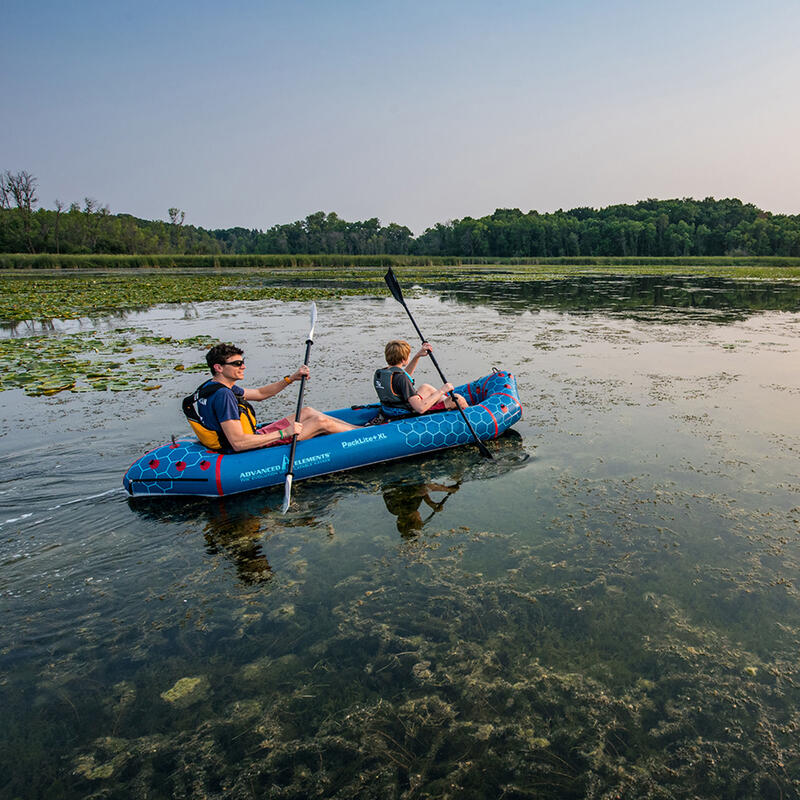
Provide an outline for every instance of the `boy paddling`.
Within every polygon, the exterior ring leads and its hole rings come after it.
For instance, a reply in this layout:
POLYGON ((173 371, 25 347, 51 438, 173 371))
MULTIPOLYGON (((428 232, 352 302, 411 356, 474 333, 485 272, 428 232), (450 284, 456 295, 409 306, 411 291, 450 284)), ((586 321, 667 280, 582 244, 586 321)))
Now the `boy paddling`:
MULTIPOLYGON (((423 414, 428 412, 455 409, 456 405, 448 395, 455 388, 448 381, 438 390, 429 384, 423 384, 417 387, 412 376, 420 358, 429 356, 433 348, 426 341, 412 359, 410 345, 405 340, 391 340, 385 348, 386 367, 376 370, 374 377, 374 385, 380 401, 383 414, 387 417, 406 416, 410 414, 423 414)), ((462 396, 454 395, 458 407, 465 409, 468 404, 462 396)))

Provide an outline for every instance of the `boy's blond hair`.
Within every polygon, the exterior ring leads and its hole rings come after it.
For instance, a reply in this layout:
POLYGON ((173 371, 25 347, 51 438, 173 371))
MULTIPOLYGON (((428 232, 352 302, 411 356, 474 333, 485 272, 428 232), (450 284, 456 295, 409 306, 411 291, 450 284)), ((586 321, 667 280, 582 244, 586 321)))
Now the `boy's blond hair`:
POLYGON ((394 366, 400 363, 410 355, 411 349, 409 343, 403 340, 392 340, 385 346, 385 355, 387 366, 394 366))

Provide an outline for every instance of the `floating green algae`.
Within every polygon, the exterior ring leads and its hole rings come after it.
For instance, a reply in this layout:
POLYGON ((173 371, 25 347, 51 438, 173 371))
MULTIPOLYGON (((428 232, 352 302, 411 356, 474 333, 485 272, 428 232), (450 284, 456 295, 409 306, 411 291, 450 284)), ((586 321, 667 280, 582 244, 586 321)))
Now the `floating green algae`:
POLYGON ((183 339, 153 335, 141 330, 122 328, 107 332, 94 331, 60 335, 46 335, 18 338, 0 338, 0 391, 21 387, 30 396, 47 396, 63 392, 153 390, 174 370, 198 372, 208 369, 201 353, 217 341, 211 337, 199 336, 183 339), (140 350, 143 345, 166 347, 175 352, 198 350, 195 360, 186 365, 167 355, 133 355, 135 349, 140 350))
POLYGON ((43 277, 0 276, 0 321, 11 323, 28 320, 73 319, 85 317, 99 318, 126 311, 146 309, 158 304, 188 304, 214 300, 219 301, 275 299, 289 301, 340 297, 365 291, 354 288, 295 287, 284 285, 266 285, 263 274, 251 272, 139 274, 133 273, 96 276, 78 275, 54 275, 43 277))
MULTIPOLYGON (((0 322, 13 323, 26 320, 73 319, 84 317, 102 317, 126 311, 145 309, 157 304, 179 304, 220 301, 277 299, 287 301, 332 298, 363 294, 385 294, 384 268, 321 268, 264 268, 217 270, 163 270, 143 272, 132 270, 101 274, 38 272, 31 275, 8 273, 0 274, 0 322)), ((569 279, 586 279, 687 276, 724 279, 732 283, 748 281, 770 281, 788 284, 800 280, 800 267, 657 265, 650 264, 603 265, 502 264, 482 265, 397 267, 396 272, 405 289, 416 283, 450 289, 490 282, 515 282, 522 286, 569 279)), ((701 307, 709 301, 708 291, 679 291, 678 304, 701 307)), ((636 307, 640 299, 619 297, 618 303, 636 307)), ((656 295, 669 304, 670 287, 656 295)))

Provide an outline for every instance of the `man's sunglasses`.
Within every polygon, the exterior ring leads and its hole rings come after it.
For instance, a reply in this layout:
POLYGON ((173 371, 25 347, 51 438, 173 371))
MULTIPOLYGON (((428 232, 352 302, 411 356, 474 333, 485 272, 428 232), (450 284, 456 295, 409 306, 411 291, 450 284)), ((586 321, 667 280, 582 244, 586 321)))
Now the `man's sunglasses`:
POLYGON ((228 362, 224 362, 225 367, 226 366, 233 366, 238 368, 239 367, 243 366, 245 363, 244 359, 239 359, 232 361, 228 362))

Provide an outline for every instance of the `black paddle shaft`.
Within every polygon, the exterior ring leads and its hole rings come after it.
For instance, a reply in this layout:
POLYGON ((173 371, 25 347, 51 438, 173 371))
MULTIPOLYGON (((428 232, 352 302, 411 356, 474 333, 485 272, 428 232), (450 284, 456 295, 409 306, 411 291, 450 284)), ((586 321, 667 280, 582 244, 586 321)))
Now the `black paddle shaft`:
MULTIPOLYGON (((448 382, 437 362, 435 357, 432 352, 428 352, 428 357, 436 369, 443 383, 447 383, 448 382)), ((416 323, 404 302, 403 305, 406 310, 413 325, 423 344, 427 342, 416 323)), ((450 391, 449 395, 453 398, 454 392, 450 391)))
MULTIPOLYGON (((395 299, 403 306, 423 344, 427 342, 420 329, 414 319, 403 298, 402 291, 391 268, 390 267, 385 276, 385 281, 395 299)), ((456 400, 454 391, 450 391, 449 395, 455 404, 469 430, 472 434, 476 444, 484 457, 493 459, 492 454, 479 438, 474 428, 467 417, 464 411, 459 405, 456 400)), ((431 361, 435 367, 444 383, 448 382, 432 353, 428 353, 431 361)))
MULTIPOLYGON (((301 379, 295 417, 295 421, 298 423, 302 408, 306 379, 305 375, 301 379)), ((297 442, 297 434, 294 433, 292 439, 289 456, 289 467, 286 475, 293 475, 293 470, 296 446, 297 442)), ((314 342, 310 339, 306 339, 306 348, 304 361, 304 365, 307 366, 309 361, 311 347, 314 342)))

